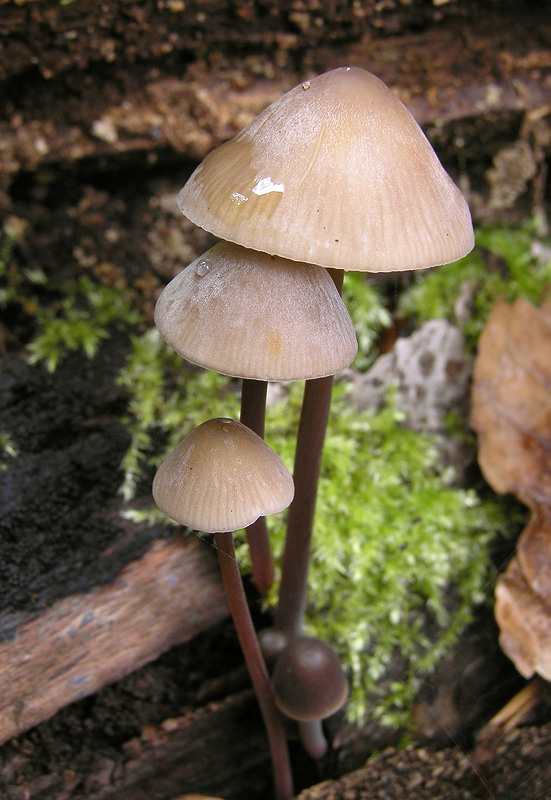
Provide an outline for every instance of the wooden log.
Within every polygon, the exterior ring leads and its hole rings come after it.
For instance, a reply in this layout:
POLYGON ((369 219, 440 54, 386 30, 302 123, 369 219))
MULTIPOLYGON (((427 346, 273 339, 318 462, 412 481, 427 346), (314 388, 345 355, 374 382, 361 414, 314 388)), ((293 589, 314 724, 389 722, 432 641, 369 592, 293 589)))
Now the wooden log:
POLYGON ((491 800, 515 800, 521 796, 524 800, 541 800, 549 795, 548 789, 551 778, 551 724, 537 728, 517 729, 497 739, 482 759, 477 751, 469 755, 456 748, 432 752, 422 748, 408 747, 404 752, 391 748, 368 761, 365 767, 334 781, 325 781, 300 793, 298 800, 377 800, 383 797, 387 800, 435 800, 440 797, 449 800, 469 800, 473 798, 487 798, 491 800))
MULTIPOLYGON (((249 0, 203 0, 199 3, 167 0, 145 3, 134 0, 78 0, 78 4, 53 0, 0 0, 0 81, 20 77, 39 76, 50 79, 63 72, 81 72, 93 66, 127 62, 166 60, 183 53, 187 59, 201 57, 207 49, 220 54, 226 51, 275 52, 292 50, 293 57, 331 42, 338 49, 344 41, 354 41, 365 35, 384 38, 422 29, 445 20, 460 20, 468 16, 479 17, 483 9, 477 0, 433 3, 429 0, 386 0, 364 0, 360 3, 345 3, 334 0, 282 0, 271 4, 254 3, 249 0)), ((498 5, 501 14, 517 10, 516 0, 500 0, 487 5, 498 5)))
MULTIPOLYGON (((230 48, 225 58, 216 60, 214 51, 196 49, 196 57, 182 70, 175 70, 172 64, 159 58, 154 69, 148 64, 126 60, 130 54, 117 52, 107 74, 97 70, 88 53, 82 66, 84 72, 52 70, 52 79, 33 87, 29 82, 18 96, 6 93, 5 121, 0 122, 0 162, 3 190, 7 192, 17 174, 62 164, 90 164, 89 159, 112 159, 147 153, 152 161, 177 153, 199 160, 212 148, 233 135, 273 99, 309 75, 346 63, 368 69, 379 75, 404 101, 439 150, 446 151, 463 163, 477 153, 489 161, 499 147, 516 140, 524 114, 546 119, 551 98, 551 24, 546 16, 533 11, 514 18, 514 26, 503 12, 487 9, 471 19, 458 18, 430 26, 418 33, 377 38, 369 26, 346 38, 342 29, 334 41, 309 39, 295 54, 296 41, 276 28, 269 31, 277 47, 265 53, 253 53, 245 64, 242 54, 232 54, 230 44, 242 28, 228 26, 221 47, 230 48), (33 100, 33 91, 41 94, 39 107, 33 100)), ((548 136, 542 135, 538 146, 549 152, 548 136)), ((122 37, 132 35, 121 26, 122 37)), ((245 36, 243 46, 254 46, 245 36)), ((261 27, 259 37, 269 33, 261 27)))
POLYGON ((15 800, 140 800, 173 797, 180 793, 197 793, 219 795, 226 800, 243 800, 269 796, 271 784, 271 768, 265 734, 252 689, 246 689, 219 702, 213 702, 184 716, 165 720, 159 725, 147 725, 140 735, 126 742, 119 751, 98 757, 90 764, 68 765, 65 771, 46 771, 38 777, 27 780, 20 778, 30 756, 23 754, 24 748, 18 749, 0 770, 0 796, 15 800))
POLYGON ((57 602, 41 615, 18 628, 13 639, 0 645, 0 744, 48 718, 65 705, 96 692, 102 687, 153 660, 174 645, 187 641, 201 631, 214 625, 229 614, 214 551, 195 538, 157 541, 141 559, 126 566, 114 582, 83 594, 72 595, 57 602))

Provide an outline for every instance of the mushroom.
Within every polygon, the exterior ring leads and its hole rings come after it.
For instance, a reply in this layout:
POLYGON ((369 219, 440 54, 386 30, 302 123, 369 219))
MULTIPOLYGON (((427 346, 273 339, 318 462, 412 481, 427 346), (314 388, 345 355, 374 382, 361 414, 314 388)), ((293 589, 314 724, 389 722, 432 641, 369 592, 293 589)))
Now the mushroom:
MULTIPOLYGON (((329 375, 348 366, 356 355, 357 345, 353 324, 339 294, 325 269, 272 256, 222 241, 182 270, 165 288, 156 303, 155 322, 163 338, 183 357, 195 364, 243 379, 241 421, 263 437, 266 388, 267 380, 287 381, 329 375)), ((254 579, 261 593, 265 595, 273 579, 274 570, 265 524, 262 519, 247 531, 254 579)))
POLYGON ((153 494, 158 507, 168 516, 183 525, 205 531, 216 532, 215 542, 229 606, 247 666, 259 703, 266 727, 271 752, 277 800, 291 800, 293 793, 291 774, 283 724, 275 704, 269 679, 250 614, 241 579, 233 541, 232 529, 250 524, 259 516, 280 511, 288 505, 293 495, 293 482, 283 463, 261 438, 241 423, 227 418, 206 421, 189 433, 161 464, 153 482, 153 494))
POLYGON ((381 80, 363 69, 342 66, 300 84, 267 107, 234 138, 215 149, 200 164, 178 195, 178 205, 187 218, 220 238, 284 257, 345 270, 391 271, 423 268, 456 260, 473 248, 474 240, 469 210, 460 192, 440 164, 434 150, 408 110, 381 80))
POLYGON ((221 241, 181 271, 162 291, 155 308, 155 323, 162 336, 175 351, 194 364, 235 377, 266 381, 289 381, 331 375, 350 365, 356 355, 357 343, 353 324, 341 298, 326 270, 321 267, 280 258, 221 241))
POLYGON ((186 435, 179 444, 160 465, 153 482, 153 497, 159 508, 170 518, 193 529, 209 532, 233 531, 248 526, 260 516, 279 512, 288 506, 292 499, 294 491, 293 481, 280 458, 260 437, 243 424, 229 418, 217 418, 203 423, 186 435))
MULTIPOLYGON (((329 268, 338 289, 342 288, 343 270, 380 271, 413 270, 450 262, 467 254, 475 243, 469 210, 463 196, 442 167, 428 140, 404 105, 376 76, 355 67, 341 67, 302 83, 275 101, 230 141, 213 150, 198 167, 178 195, 179 208, 190 220, 225 240, 290 259, 313 263, 329 268)), ((288 533, 284 552, 277 625, 292 636, 300 635, 305 604, 310 544, 321 456, 331 397, 332 376, 306 381, 294 466, 295 496, 288 515, 288 533)))
POLYGON ((308 753, 315 758, 321 758, 327 750, 327 743, 323 733, 322 720, 332 715, 344 705, 348 696, 349 686, 337 655, 327 643, 315 637, 296 637, 281 652, 277 658, 272 677, 275 700, 278 707, 286 716, 297 721, 301 740, 308 753))

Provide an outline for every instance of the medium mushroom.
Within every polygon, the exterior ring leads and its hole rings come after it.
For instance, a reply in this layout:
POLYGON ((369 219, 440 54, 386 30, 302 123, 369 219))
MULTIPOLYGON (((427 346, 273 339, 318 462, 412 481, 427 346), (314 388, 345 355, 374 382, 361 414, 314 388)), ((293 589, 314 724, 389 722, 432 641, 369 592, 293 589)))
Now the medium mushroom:
MULTIPOLYGON (((267 108, 235 137, 207 155, 177 196, 180 209, 192 221, 221 238, 264 252, 328 267, 338 288, 342 286, 342 270, 395 271, 418 269, 454 261, 472 250, 474 238, 469 209, 459 190, 442 167, 428 140, 406 108, 377 77, 359 68, 340 67, 297 86, 267 108)), ((331 398, 332 380, 330 376, 306 382, 294 467, 295 497, 289 512, 277 622, 279 627, 293 636, 300 634, 305 603, 310 541, 323 443, 331 398)))
POLYGON ((168 516, 181 524, 204 531, 216 532, 215 540, 223 579, 230 609, 247 666, 259 703, 266 727, 271 751, 277 800, 291 800, 293 794, 291 773, 283 725, 274 701, 270 682, 251 618, 242 583, 235 551, 232 530, 247 526, 259 516, 283 510, 291 501, 293 494, 293 482, 283 463, 261 438, 241 423, 223 417, 203 423, 189 433, 161 464, 153 482, 153 496, 159 508, 168 516))
POLYGON ((332 715, 344 705, 348 696, 349 686, 337 655, 327 643, 315 637, 296 637, 282 650, 277 659, 272 676, 272 683, 277 706, 286 716, 297 721, 301 740, 308 753, 315 758, 321 758, 327 750, 327 743, 323 733, 322 720, 332 715))
MULTIPOLYGON (((356 355, 357 345, 353 324, 339 294, 325 269, 272 256, 222 241, 182 270, 165 288, 156 303, 155 322, 162 336, 175 351, 192 363, 243 379, 241 421, 263 437, 266 388, 267 380, 289 381, 329 375, 348 366, 356 355)), ((273 579, 273 566, 265 524, 261 518, 247 533, 255 582, 264 595, 273 579)))
POLYGON ((266 381, 290 381, 331 375, 350 365, 356 355, 357 343, 353 324, 340 296, 326 270, 318 266, 300 263, 244 248, 227 242, 220 242, 181 271, 162 291, 155 308, 155 324, 166 342, 180 355, 194 364, 235 377, 266 381))

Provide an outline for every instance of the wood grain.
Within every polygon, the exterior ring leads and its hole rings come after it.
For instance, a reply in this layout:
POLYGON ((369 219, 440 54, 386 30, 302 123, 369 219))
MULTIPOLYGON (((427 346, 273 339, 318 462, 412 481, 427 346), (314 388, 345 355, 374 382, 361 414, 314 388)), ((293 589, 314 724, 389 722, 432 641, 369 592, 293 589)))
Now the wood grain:
POLYGON ((80 595, 72 595, 56 603, 43 614, 18 628, 13 640, 0 644, 0 744, 48 718, 65 705, 98 691, 102 687, 156 658, 171 647, 190 639, 199 632, 217 623, 228 614, 224 592, 214 552, 196 539, 157 541, 141 559, 128 565, 113 583, 80 595))

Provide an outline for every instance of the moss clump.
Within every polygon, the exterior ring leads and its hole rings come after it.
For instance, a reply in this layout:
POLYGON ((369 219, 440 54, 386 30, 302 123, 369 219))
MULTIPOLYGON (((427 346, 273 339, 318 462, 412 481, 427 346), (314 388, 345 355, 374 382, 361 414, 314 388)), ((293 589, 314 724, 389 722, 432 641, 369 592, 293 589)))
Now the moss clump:
POLYGON ((57 288, 61 298, 54 308, 38 308, 36 315, 39 331, 28 347, 30 363, 43 361, 49 371, 54 371, 63 355, 70 351, 82 349, 88 358, 94 357, 102 340, 109 338, 109 326, 125 327, 137 324, 140 320, 140 314, 131 308, 122 292, 93 281, 87 277, 82 277, 75 283, 67 283, 57 288))
POLYGON ((27 348, 29 363, 43 362, 48 370, 53 372, 62 358, 70 351, 82 349, 87 357, 92 358, 96 355, 100 343, 109 337, 111 329, 137 325, 142 319, 142 315, 133 308, 125 291, 105 285, 84 275, 75 281, 50 282, 41 270, 22 270, 14 263, 13 254, 14 247, 25 232, 26 223, 18 218, 10 218, 6 222, 0 235, 0 309, 5 310, 10 306, 18 307, 28 316, 35 331, 34 336, 27 348))
MULTIPOLYGON (((131 434, 131 444, 123 460, 124 478, 121 490, 126 500, 130 501, 134 496, 137 483, 143 469, 144 460, 156 465, 174 448, 187 432, 200 423, 210 418, 223 415, 237 418, 239 414, 239 383, 217 373, 195 369, 186 364, 164 341, 156 329, 150 329, 142 337, 133 337, 130 357, 119 377, 119 384, 125 387, 129 396, 128 416, 125 420, 131 434), (153 452, 153 438, 156 431, 166 442, 161 454, 153 452)), ((139 515, 135 518, 143 519, 145 515, 139 515)))
POLYGON ((422 322, 432 319, 446 319, 456 322, 456 305, 458 298, 464 295, 471 299, 466 319, 460 320, 469 346, 475 346, 491 308, 500 295, 510 302, 519 296, 537 305, 551 286, 551 242, 538 237, 530 225, 518 228, 488 227, 477 230, 476 235, 477 246, 472 253, 455 263, 438 267, 418 276, 410 288, 403 293, 399 302, 399 312, 404 316, 412 316, 422 322))

